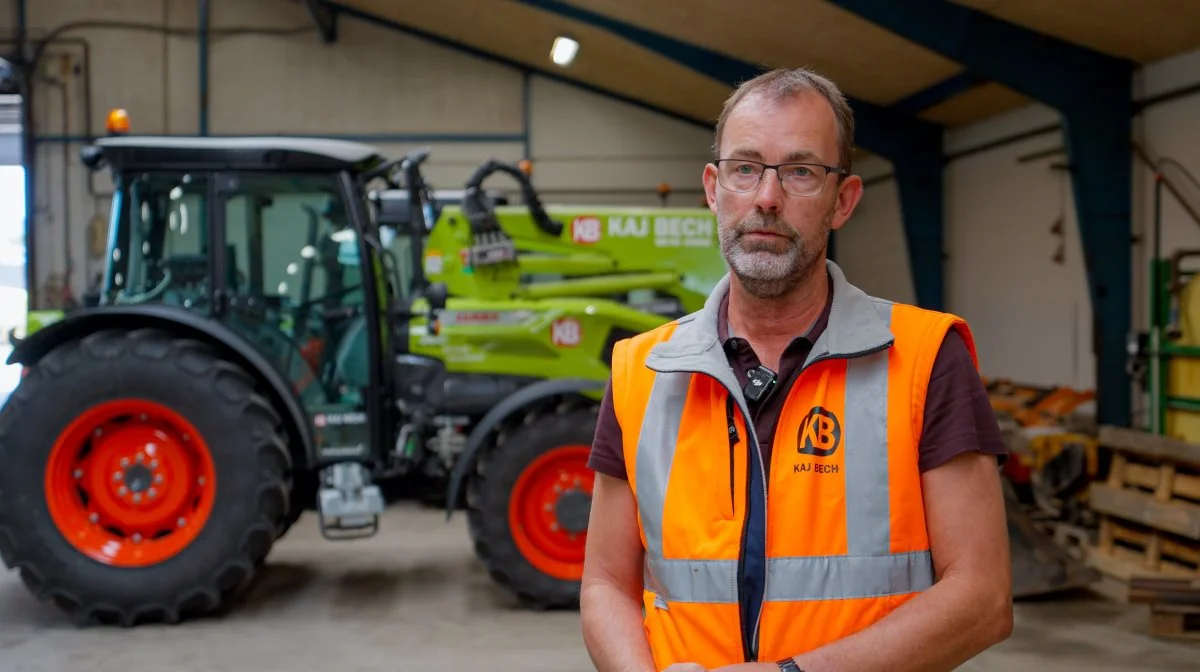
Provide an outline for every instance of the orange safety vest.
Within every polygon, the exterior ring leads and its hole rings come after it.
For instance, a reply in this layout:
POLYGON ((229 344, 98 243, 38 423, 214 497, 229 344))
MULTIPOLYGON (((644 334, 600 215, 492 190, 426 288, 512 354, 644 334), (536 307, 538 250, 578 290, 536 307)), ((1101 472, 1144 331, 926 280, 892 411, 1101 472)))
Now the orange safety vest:
POLYGON ((949 328, 959 329, 974 359, 974 342, 966 323, 956 316, 873 298, 848 283, 838 266, 826 262, 834 285, 828 324, 791 387, 782 380, 774 393, 788 395, 774 438, 769 468, 764 470, 745 399, 718 339, 717 314, 730 280, 724 278, 699 312, 616 344, 612 366, 614 407, 623 435, 623 448, 645 553, 644 628, 658 669, 687 660, 712 668, 745 661, 773 661, 808 651, 870 626, 935 581, 925 521, 917 454, 925 393, 935 357, 949 328))

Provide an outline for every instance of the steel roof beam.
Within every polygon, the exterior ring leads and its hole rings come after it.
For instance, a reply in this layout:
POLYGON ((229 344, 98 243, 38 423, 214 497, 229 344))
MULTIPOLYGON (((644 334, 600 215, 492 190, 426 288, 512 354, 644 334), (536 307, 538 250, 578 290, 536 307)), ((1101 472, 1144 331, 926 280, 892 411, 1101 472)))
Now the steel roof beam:
POLYGON ((916 115, 957 96, 969 90, 974 87, 987 82, 986 78, 981 77, 967 70, 951 76, 922 90, 912 94, 887 106, 893 111, 916 115))
POLYGON ((322 42, 326 44, 333 44, 338 40, 337 19, 337 12, 319 0, 301 0, 317 29, 322 42))
MULTIPOLYGON (((942 126, 876 105, 849 97, 856 119, 856 144, 893 162, 900 194, 901 207, 917 301, 922 306, 938 309, 944 304, 943 235, 942 126)), ((605 30, 732 87, 765 71, 766 67, 751 63, 559 0, 514 0, 524 4, 605 30)))
POLYGON ((962 65, 975 74, 991 79, 1057 110, 1062 115, 1072 183, 1092 305, 1097 365, 1097 416, 1100 423, 1129 425, 1131 414, 1131 384, 1125 368, 1126 340, 1132 330, 1132 164, 1130 145, 1133 112, 1132 83, 1134 64, 997 18, 983 12, 944 0, 827 0, 833 4, 962 65))

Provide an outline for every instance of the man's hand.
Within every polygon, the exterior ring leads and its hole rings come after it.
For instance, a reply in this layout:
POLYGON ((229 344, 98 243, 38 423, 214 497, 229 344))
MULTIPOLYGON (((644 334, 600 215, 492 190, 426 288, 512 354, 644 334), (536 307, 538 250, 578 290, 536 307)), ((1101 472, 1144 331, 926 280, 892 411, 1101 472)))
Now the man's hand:
MULTIPOLYGON (((636 514, 636 503, 628 482, 598 473, 595 478, 581 586, 581 623, 585 645, 598 672, 654 672, 655 666, 644 631, 642 610, 643 550, 636 514)), ((698 666, 696 672, 707 672, 698 666)))

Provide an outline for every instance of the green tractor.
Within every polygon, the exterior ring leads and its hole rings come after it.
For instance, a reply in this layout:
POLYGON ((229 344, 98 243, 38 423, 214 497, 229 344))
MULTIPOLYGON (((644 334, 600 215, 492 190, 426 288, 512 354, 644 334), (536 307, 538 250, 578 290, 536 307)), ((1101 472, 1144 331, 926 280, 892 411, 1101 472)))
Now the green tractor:
POLYGON ((447 493, 447 512, 466 507, 474 549, 495 580, 529 606, 576 607, 593 478, 586 461, 614 341, 665 322, 668 312, 645 310, 638 293, 672 297, 691 310, 719 256, 714 223, 680 222, 698 213, 670 214, 661 236, 631 213, 614 213, 600 233, 615 232, 609 247, 595 229, 606 213, 576 213, 564 224, 534 200, 522 206, 495 206, 470 184, 460 206, 435 203, 419 172, 426 150, 390 162, 369 145, 320 139, 109 137, 86 148, 82 157, 91 170, 110 169, 114 190, 106 269, 97 306, 75 310, 22 339, 9 359, 25 373, 0 415, 0 553, 34 593, 79 619, 130 625, 146 621, 176 621, 218 610, 254 576, 273 546, 305 510, 313 510, 327 539, 353 539, 374 534, 388 501, 379 484, 399 479, 435 484, 447 493), (626 239, 680 253, 635 252, 626 239))

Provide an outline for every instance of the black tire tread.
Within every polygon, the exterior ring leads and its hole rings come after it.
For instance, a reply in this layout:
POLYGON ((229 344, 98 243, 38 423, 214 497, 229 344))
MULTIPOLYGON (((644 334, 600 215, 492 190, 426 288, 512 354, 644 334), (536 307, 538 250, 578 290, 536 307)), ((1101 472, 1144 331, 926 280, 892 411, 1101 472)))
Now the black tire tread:
POLYGON ((466 488, 466 504, 468 523, 475 553, 494 582, 514 595, 526 607, 544 610, 570 610, 579 608, 578 586, 536 572, 513 545, 508 524, 507 496, 514 470, 525 468, 525 462, 513 462, 514 448, 533 437, 554 437, 578 435, 584 427, 590 441, 590 428, 594 427, 597 417, 597 407, 591 404, 532 409, 501 429, 494 445, 478 458, 466 488))
MULTIPOLYGON (((128 626, 152 622, 174 623, 221 610, 252 578, 283 527, 288 510, 292 462, 280 416, 256 386, 255 379, 241 368, 220 359, 214 351, 200 341, 173 337, 159 329, 103 330, 59 347, 33 366, 0 413, 0 465, 23 457, 12 454, 8 438, 29 416, 28 404, 37 395, 51 393, 55 387, 72 384, 62 378, 85 359, 100 362, 128 354, 144 361, 145 366, 175 366, 188 375, 207 379, 229 403, 239 405, 245 420, 243 431, 255 441, 257 478, 256 521, 242 531, 237 554, 212 567, 204 580, 148 603, 89 601, 72 589, 68 581, 53 578, 63 561, 55 557, 38 556, 38 544, 23 546, 19 540, 36 532, 24 531, 19 512, 0 506, 0 557, 8 568, 17 570, 24 583, 39 600, 52 603, 79 623, 95 622, 128 626)), ((0 489, 0 505, 6 500, 0 489)))

